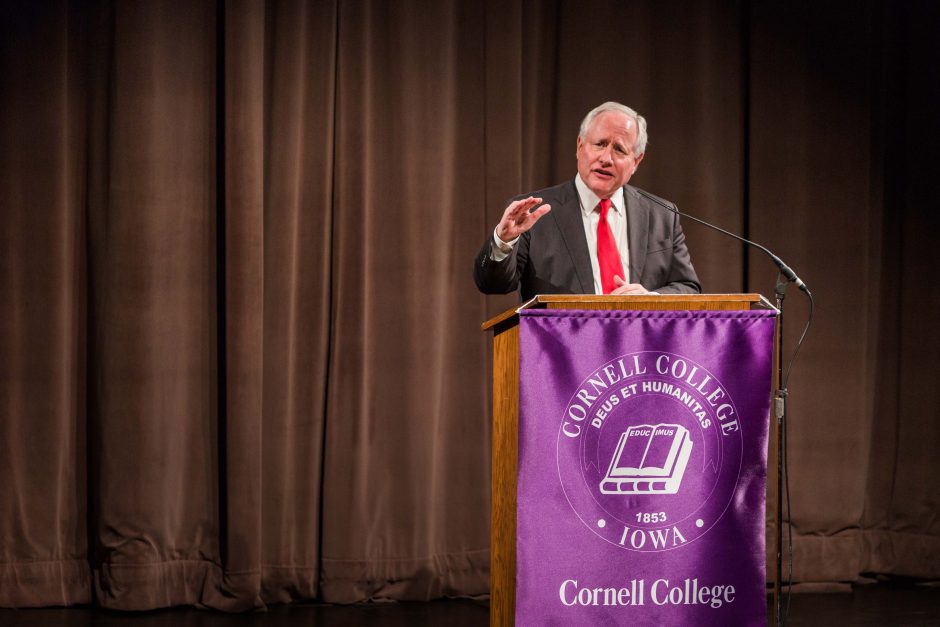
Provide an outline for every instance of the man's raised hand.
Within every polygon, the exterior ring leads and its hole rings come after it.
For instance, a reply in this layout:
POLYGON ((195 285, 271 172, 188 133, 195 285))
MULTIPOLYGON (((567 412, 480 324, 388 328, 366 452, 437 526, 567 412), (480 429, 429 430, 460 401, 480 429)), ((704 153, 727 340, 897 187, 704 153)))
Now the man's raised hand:
POLYGON ((530 197, 512 202, 506 209, 497 227, 496 232, 499 238, 504 242, 510 242, 528 230, 543 216, 550 211, 551 206, 547 204, 542 204, 542 198, 530 197), (535 206, 539 208, 532 211, 535 206))

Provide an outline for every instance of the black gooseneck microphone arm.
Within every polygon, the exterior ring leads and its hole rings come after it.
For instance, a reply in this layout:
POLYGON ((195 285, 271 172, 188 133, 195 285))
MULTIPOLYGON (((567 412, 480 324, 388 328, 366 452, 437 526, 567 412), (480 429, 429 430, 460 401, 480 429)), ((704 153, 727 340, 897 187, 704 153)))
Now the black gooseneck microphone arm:
POLYGON ((696 222, 745 243, 762 251, 770 257, 781 273, 788 281, 796 284, 798 288, 809 294, 809 290, 806 285, 786 263, 768 249, 762 245, 735 234, 701 219, 681 211, 674 205, 668 203, 649 193, 637 188, 633 188, 640 194, 649 200, 673 213, 696 222))
MULTIPOLYGON (((758 249, 769 256, 780 272, 775 288, 776 306, 778 312, 777 355, 777 380, 780 386, 774 393, 774 409, 777 431, 777 461, 775 531, 776 553, 776 575, 774 587, 775 625, 780 625, 787 619, 783 616, 781 591, 782 573, 782 551, 783 481, 786 452, 786 399, 788 395, 787 385, 791 367, 812 321, 813 309, 813 297, 807 286, 786 263, 764 246, 728 231, 699 218, 682 212, 676 207, 638 188, 633 188, 641 195, 656 204, 677 215, 694 221, 758 249), (783 306, 787 282, 795 283, 799 289, 806 293, 810 301, 810 313, 809 318, 784 375, 782 356, 783 342, 783 306)), ((792 538, 789 534, 790 528, 788 524, 788 552, 789 556, 788 581, 792 576, 792 538)), ((789 484, 787 479, 786 495, 789 511, 789 484)), ((788 589, 787 615, 789 608, 789 587, 788 589)))

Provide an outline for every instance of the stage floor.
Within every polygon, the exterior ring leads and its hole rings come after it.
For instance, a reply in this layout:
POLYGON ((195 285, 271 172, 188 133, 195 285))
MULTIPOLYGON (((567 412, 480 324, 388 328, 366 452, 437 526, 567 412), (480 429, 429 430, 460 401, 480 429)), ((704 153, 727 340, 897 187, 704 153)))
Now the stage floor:
MULTIPOLYGON (((243 626, 288 627, 310 626, 323 627, 344 627, 360 625, 387 627, 484 627, 488 625, 488 604, 486 600, 455 599, 420 603, 374 603, 350 606, 299 604, 272 607, 264 612, 234 615, 213 611, 184 608, 129 613, 90 608, 0 610, 0 627, 234 627, 243 626)), ((788 625, 795 627, 890 626, 940 626, 940 586, 874 584, 855 587, 851 593, 797 593, 792 596, 788 625)))

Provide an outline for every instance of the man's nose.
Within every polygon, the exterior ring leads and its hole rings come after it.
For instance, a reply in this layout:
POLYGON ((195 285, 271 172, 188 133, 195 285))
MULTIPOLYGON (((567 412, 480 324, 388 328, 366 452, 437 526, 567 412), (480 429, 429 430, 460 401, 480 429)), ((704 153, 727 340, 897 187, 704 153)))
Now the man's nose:
POLYGON ((603 149, 600 155, 601 162, 607 164, 612 163, 612 157, 611 148, 608 146, 603 149))

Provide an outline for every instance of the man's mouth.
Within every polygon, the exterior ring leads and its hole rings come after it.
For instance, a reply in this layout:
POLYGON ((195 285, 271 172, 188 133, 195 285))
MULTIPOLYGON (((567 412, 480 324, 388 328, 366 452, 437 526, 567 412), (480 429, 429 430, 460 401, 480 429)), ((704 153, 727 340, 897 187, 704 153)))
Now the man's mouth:
POLYGON ((613 173, 607 170, 601 169, 593 169, 592 172, 599 176, 600 176, 604 178, 609 178, 613 177, 613 173))

